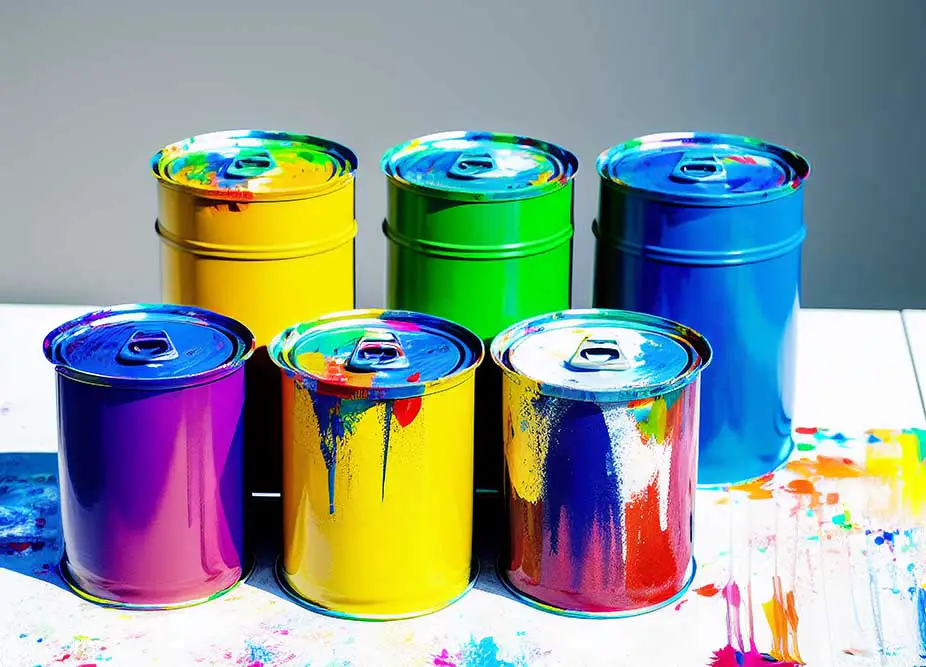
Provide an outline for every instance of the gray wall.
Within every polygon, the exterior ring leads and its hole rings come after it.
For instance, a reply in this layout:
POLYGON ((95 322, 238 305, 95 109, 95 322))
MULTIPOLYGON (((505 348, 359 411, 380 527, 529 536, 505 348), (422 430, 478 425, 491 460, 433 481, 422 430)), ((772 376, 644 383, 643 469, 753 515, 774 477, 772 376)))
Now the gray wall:
POLYGON ((575 306, 589 305, 593 239, 589 228, 596 206, 595 156, 608 145, 646 132, 697 129, 756 135, 803 152, 813 164, 805 208, 809 234, 804 253, 804 304, 819 307, 926 307, 920 256, 926 249, 926 225, 920 213, 926 162, 926 3, 921 0, 799 2, 535 0, 264 2, 117 2, 78 3, 0 0, 0 302, 107 303, 158 299, 158 245, 152 225, 156 214, 155 183, 148 169, 149 156, 163 144, 205 131, 243 127, 292 129, 326 136, 349 145, 358 153, 359 306, 381 305, 384 292, 384 244, 379 225, 384 211, 385 183, 377 162, 382 150, 409 137, 446 129, 477 128, 516 131, 560 143, 578 153, 575 306))

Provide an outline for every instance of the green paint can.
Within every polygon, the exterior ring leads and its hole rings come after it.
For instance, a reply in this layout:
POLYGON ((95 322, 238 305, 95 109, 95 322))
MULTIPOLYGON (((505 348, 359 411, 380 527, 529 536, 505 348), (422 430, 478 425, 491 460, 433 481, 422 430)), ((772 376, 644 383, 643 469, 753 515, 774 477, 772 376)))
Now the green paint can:
MULTIPOLYGON (((387 178, 387 217, 383 225, 388 244, 387 308, 426 312, 458 323, 477 333, 487 346, 498 332, 521 320, 570 307, 573 219, 573 180, 578 168, 577 157, 565 149, 543 141, 507 134, 471 131, 452 131, 421 137, 389 149, 380 161, 387 178)), ((475 423, 475 485, 479 491, 501 491, 503 478, 501 376, 494 364, 483 364, 477 372, 475 423)))

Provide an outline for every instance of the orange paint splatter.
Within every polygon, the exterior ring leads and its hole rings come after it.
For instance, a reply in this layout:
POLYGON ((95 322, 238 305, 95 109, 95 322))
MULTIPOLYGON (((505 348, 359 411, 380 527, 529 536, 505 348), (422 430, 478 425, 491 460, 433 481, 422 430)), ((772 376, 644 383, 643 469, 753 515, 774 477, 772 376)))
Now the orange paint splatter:
POLYGON ((827 505, 834 505, 838 504, 839 500, 839 493, 827 493, 825 501, 827 505))
POLYGON ((807 478, 815 477, 834 478, 840 479, 861 477, 866 475, 866 471, 859 464, 848 458, 819 455, 812 459, 808 458, 791 461, 786 465, 786 469, 807 478))
POLYGON ((730 486, 730 490, 745 491, 750 499, 769 499, 773 497, 772 490, 769 484, 773 479, 774 473, 768 473, 750 481, 730 486))

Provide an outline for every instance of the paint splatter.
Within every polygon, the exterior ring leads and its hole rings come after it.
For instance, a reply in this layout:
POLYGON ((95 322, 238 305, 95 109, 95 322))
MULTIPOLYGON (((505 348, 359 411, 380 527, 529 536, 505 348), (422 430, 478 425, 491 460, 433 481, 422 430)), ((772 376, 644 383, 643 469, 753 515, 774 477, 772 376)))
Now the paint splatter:
POLYGON ((434 655, 432 664, 436 667, 527 667, 528 663, 523 656, 514 659, 514 661, 504 659, 499 655, 500 649, 493 637, 485 637, 478 640, 472 636, 469 641, 455 654, 451 654, 447 649, 443 649, 440 654, 434 655))
POLYGON ((919 633, 919 649, 921 658, 926 658, 926 586, 920 586, 917 590, 916 604, 917 606, 917 625, 919 633))
POLYGON ((720 593, 721 589, 711 583, 692 590, 700 596, 705 597, 713 597, 720 593))
POLYGON ((748 498, 756 500, 769 499, 773 497, 771 484, 774 478, 774 473, 768 473, 750 481, 732 485, 728 488, 732 491, 741 491, 746 493, 748 498))

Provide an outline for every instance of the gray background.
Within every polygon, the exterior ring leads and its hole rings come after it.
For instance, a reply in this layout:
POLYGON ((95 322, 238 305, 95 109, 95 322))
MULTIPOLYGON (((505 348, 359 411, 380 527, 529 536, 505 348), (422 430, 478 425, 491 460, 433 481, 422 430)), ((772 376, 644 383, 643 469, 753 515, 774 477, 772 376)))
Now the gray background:
POLYGON ((809 233, 804 250, 804 305, 819 307, 926 308, 926 287, 918 270, 926 242, 926 226, 919 212, 926 169, 926 1, 743 2, 514 0, 313 2, 125 3, 114 0, 87 4, 0 1, 0 301, 96 304, 158 300, 158 243, 155 236, 156 190, 147 160, 162 145, 202 131, 247 127, 296 130, 333 138, 358 153, 358 306, 382 305, 385 245, 379 226, 384 214, 385 183, 377 162, 384 148, 414 136, 447 129, 474 128, 517 132, 557 142, 576 152, 581 162, 576 188, 575 306, 589 305, 597 182, 593 159, 607 146, 638 135, 658 131, 694 129, 749 134, 804 152, 814 166, 804 206, 809 233))

